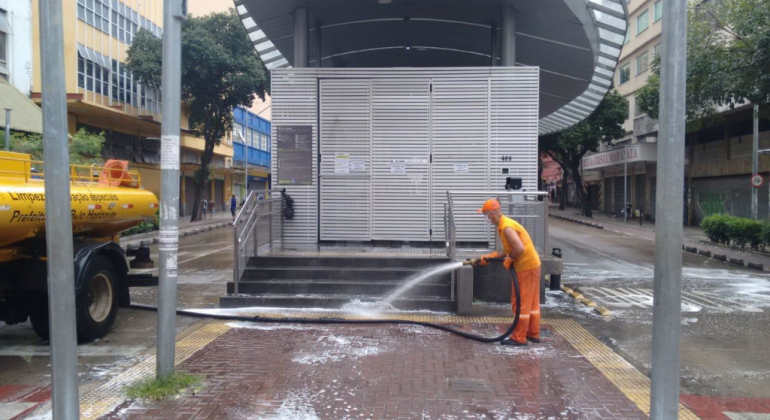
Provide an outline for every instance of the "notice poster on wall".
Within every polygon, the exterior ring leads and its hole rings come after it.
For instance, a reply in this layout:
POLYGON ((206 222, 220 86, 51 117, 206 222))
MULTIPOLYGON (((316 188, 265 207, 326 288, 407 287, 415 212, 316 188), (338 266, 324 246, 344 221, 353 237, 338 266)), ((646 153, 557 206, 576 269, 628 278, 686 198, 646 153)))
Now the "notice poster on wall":
POLYGON ((341 153, 339 152, 335 154, 335 174, 349 174, 351 169, 351 162, 349 153, 341 153))
POLYGON ((312 185, 312 149, 313 143, 312 130, 312 126, 293 126, 280 126, 276 127, 277 137, 276 141, 278 150, 278 185, 312 185))
POLYGON ((454 163, 454 173, 468 173, 469 171, 468 163, 454 163))
POLYGON ((353 172, 365 172, 366 170, 366 164, 365 160, 361 159, 351 159, 350 162, 350 170, 353 172))
POLYGON ((406 162, 400 162, 395 161, 391 162, 391 173, 406 173, 406 162))

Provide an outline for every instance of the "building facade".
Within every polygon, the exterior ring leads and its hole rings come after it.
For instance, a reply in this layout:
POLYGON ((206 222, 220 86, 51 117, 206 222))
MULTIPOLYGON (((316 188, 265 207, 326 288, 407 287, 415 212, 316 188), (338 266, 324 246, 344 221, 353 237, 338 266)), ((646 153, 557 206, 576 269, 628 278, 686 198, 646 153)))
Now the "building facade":
POLYGON ((234 121, 231 136, 233 147, 233 168, 232 185, 233 193, 241 200, 245 199, 249 190, 263 191, 271 188, 271 177, 270 171, 271 161, 271 122, 244 108, 239 107, 234 110, 234 121))
POLYGON ((26 96, 29 96, 32 83, 32 0, 0 0, 0 80, 10 83, 26 96))
MULTIPOLYGON (((163 0, 63 0, 64 44, 69 133, 73 134, 80 129, 103 134, 105 138, 104 157, 125 160, 141 174, 143 187, 156 194, 160 194, 160 141, 161 103, 160 90, 141 85, 126 69, 127 51, 139 30, 145 29, 157 37, 162 36, 163 0)), ((204 148, 204 140, 190 129, 183 107, 181 126, 181 186, 180 209, 184 217, 190 211, 193 198, 193 176, 195 169, 200 167, 200 157, 204 148)), ((206 198, 215 200, 218 208, 225 209, 224 198, 229 196, 232 184, 231 172, 233 149, 229 139, 225 139, 216 147, 212 164, 213 178, 206 188, 206 198)), ((39 0, 31 0, 31 22, 32 80, 30 97, 39 104, 41 96, 41 72, 39 28, 39 0)), ((25 0, 11 0, 14 4, 25 0)))
MULTIPOLYGON (((611 144, 603 144, 598 152, 584 158, 582 167, 583 175, 593 208, 608 214, 621 215, 625 204, 630 202, 634 216, 640 212, 648 219, 655 218, 656 174, 658 123, 640 110, 637 105, 636 94, 647 82, 652 61, 661 52, 662 6, 661 0, 629 0, 629 27, 614 78, 615 89, 628 100, 629 113, 624 125, 626 136, 611 144)), ((741 105, 732 110, 720 109, 717 116, 690 126, 683 142, 686 150, 685 182, 683 188, 685 203, 682 214, 684 224, 698 225, 705 216, 717 213, 729 214, 742 217, 751 217, 751 194, 752 117, 751 105, 741 105)), ((759 150, 770 148, 770 121, 759 120, 759 150)), ((767 218, 770 190, 765 186, 759 189, 759 218, 767 218)), ((767 178, 770 174, 770 156, 759 156, 759 172, 767 178)))

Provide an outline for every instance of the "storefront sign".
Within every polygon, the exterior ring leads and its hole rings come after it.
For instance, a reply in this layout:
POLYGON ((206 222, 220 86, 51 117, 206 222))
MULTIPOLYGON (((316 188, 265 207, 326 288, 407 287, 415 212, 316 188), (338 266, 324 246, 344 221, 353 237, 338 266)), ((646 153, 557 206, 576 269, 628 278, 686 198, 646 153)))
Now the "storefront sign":
POLYGON ((584 157, 582 161, 583 170, 594 169, 626 163, 645 161, 657 161, 657 144, 651 143, 642 143, 599 153, 584 157))
POLYGON ((278 185, 312 185, 312 145, 313 147, 312 126, 307 126, 280 126, 276 127, 277 138, 276 140, 278 156, 278 185))

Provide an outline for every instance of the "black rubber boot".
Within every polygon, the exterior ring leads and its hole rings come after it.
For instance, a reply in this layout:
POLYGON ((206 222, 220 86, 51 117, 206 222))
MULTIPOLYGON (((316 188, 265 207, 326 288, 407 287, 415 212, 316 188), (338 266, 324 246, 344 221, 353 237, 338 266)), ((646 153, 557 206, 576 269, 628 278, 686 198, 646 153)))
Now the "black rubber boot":
POLYGON ((530 342, 538 344, 541 343, 541 339, 537 338, 526 337, 528 338, 526 339, 530 342))
POLYGON ((525 343, 520 343, 509 338, 507 339, 503 339, 500 343, 505 346, 524 347, 528 345, 525 341, 525 343))

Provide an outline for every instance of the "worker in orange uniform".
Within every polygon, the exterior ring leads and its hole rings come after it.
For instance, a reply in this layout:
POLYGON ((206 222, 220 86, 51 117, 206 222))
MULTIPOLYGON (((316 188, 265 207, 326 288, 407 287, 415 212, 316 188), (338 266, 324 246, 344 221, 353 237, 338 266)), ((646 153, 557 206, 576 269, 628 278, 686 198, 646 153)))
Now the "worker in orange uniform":
MULTIPOLYGON (((541 268, 541 262, 539 256, 527 231, 522 225, 502 214, 500 204, 496 199, 488 199, 478 212, 483 213, 492 224, 496 226, 503 246, 503 251, 496 251, 480 258, 480 265, 487 265, 489 259, 505 257, 504 264, 507 271, 513 266, 519 282, 521 299, 520 319, 510 338, 502 340, 500 344, 514 346, 526 346, 528 341, 540 343, 540 314, 539 287, 541 268)), ((511 297, 512 308, 515 315, 516 307, 516 297, 514 288, 511 297)))

